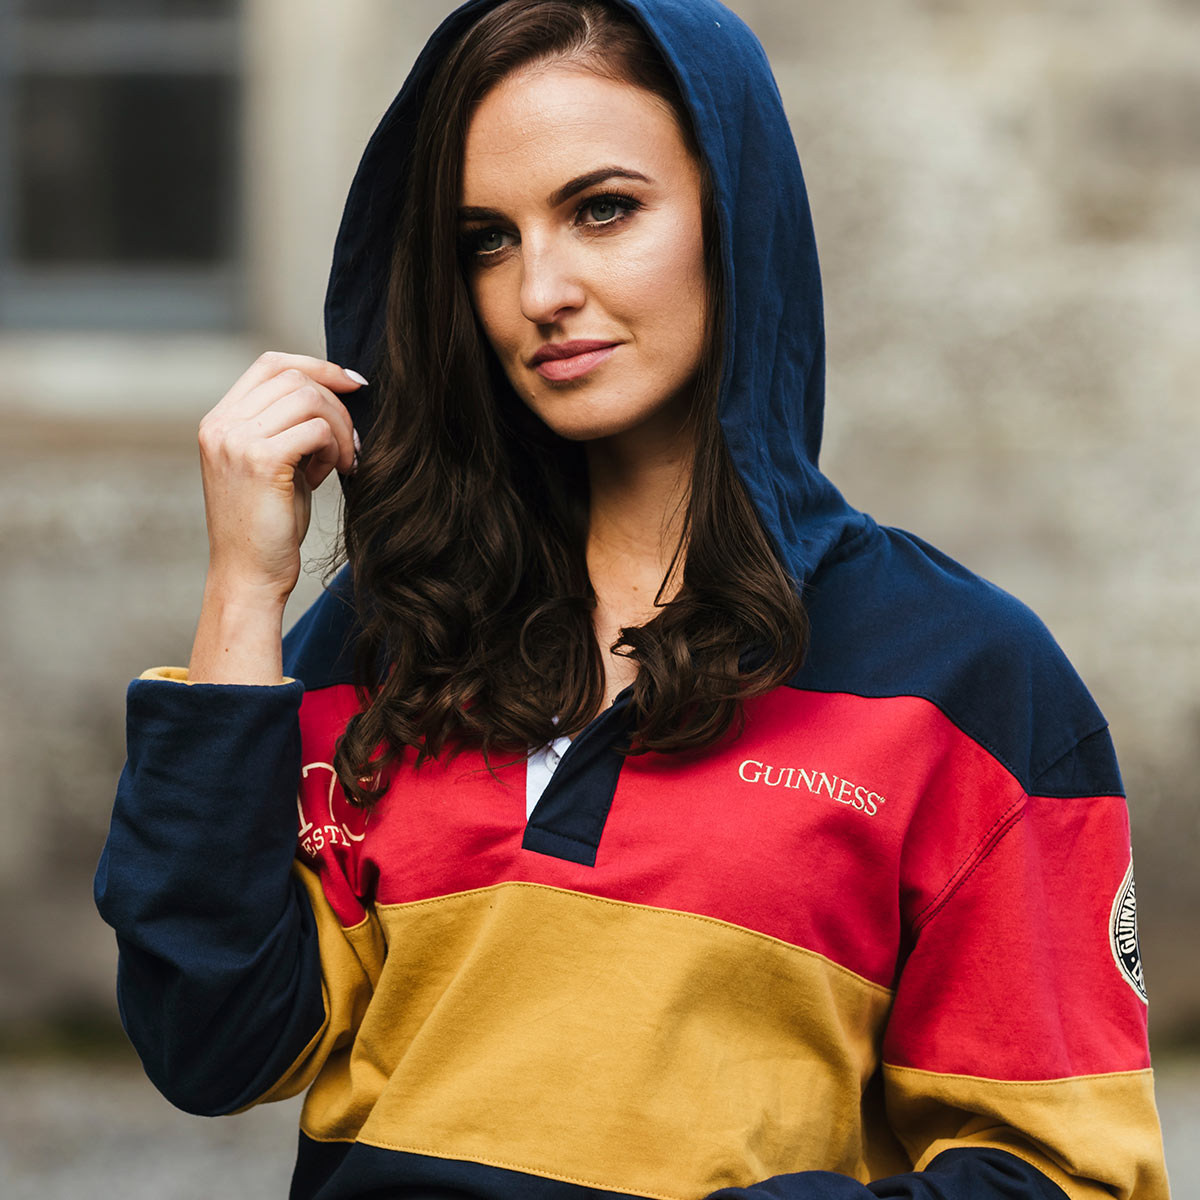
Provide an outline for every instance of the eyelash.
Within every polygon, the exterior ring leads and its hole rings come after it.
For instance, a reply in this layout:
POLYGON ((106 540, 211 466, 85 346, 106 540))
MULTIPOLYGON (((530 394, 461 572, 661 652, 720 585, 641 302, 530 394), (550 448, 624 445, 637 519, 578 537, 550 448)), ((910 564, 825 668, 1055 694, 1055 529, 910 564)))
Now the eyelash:
MULTIPOLYGON (((576 222, 595 231, 604 231, 624 224, 631 215, 643 207, 642 203, 634 196, 617 191, 607 191, 589 197, 582 202, 575 211, 576 222), (617 215, 606 221, 579 222, 579 218, 592 207, 606 203, 614 206, 618 211, 617 215)), ((494 261, 511 246, 502 246, 492 250, 480 249, 480 242, 487 236, 497 234, 507 235, 507 231, 493 226, 466 232, 460 240, 464 255, 479 264, 494 261)))

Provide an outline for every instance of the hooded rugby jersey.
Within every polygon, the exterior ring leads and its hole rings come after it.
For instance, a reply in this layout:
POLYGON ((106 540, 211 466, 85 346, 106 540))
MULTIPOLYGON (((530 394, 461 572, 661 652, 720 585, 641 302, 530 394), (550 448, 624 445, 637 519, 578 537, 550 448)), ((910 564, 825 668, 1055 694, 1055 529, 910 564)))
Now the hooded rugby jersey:
MULTIPOLYGON (((742 22, 714 0, 620 0, 646 28, 678 80, 714 179, 728 296, 721 420, 731 456, 789 573, 802 585, 811 623, 810 654, 795 679, 747 705, 744 731, 699 754, 623 756, 628 727, 625 695, 575 737, 528 815, 524 759, 486 767, 478 753, 394 768, 386 795, 369 814, 347 805, 331 766, 337 739, 356 706, 350 662, 355 602, 343 575, 287 637, 281 686, 182 685, 180 672, 150 672, 129 689, 129 755, 96 885, 98 907, 119 934, 121 1015, 153 1081, 189 1112, 224 1113, 306 1089, 293 1197, 399 1196, 574 1200, 590 1197, 954 1200, 1165 1200, 1167 1192, 1146 1041, 1146 1012, 1125 801, 1104 719, 1043 626, 1026 608, 909 534, 880 526, 848 505, 819 469, 825 345, 816 247, 799 163, 765 54, 742 22)), ((447 49, 494 0, 473 0, 438 29, 367 147, 347 201, 326 301, 327 356, 371 375, 380 339, 392 230, 428 78, 447 49)), ((371 424, 369 387, 346 400, 360 430, 371 424)))

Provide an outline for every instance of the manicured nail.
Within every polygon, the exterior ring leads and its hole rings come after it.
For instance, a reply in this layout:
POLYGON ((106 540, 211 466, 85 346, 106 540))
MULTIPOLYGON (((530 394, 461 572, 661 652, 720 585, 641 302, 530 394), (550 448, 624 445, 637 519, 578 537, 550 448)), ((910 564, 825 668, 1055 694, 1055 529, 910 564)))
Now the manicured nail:
POLYGON ((362 375, 356 371, 347 368, 343 368, 346 375, 353 381, 364 386, 369 385, 369 381, 362 375))
POLYGON ((352 427, 352 438, 355 451, 353 458, 351 469, 351 473, 357 470, 359 462, 359 454, 361 451, 361 442, 357 430, 352 427))

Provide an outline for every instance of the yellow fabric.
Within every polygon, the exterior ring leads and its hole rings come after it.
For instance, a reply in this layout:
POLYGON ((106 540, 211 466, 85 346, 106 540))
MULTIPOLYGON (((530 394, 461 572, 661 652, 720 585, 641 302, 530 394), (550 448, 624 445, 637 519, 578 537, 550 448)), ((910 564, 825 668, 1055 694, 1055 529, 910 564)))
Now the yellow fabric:
MULTIPOLYGON (((301 1124, 317 1140, 359 1139, 380 1147, 486 1163, 600 1188, 658 1197, 688 1197, 817 1164, 866 1180, 878 1155, 864 1145, 859 1096, 877 1066, 874 1047, 890 1004, 890 993, 817 955, 716 920, 587 896, 539 885, 511 883, 414 904, 378 906, 378 918, 389 948, 375 995, 351 1050, 338 1049, 309 1093, 301 1124)), ((322 1036, 336 1048, 346 1012, 322 1036)))
MULTIPOLYGON (((171 666, 163 666, 149 669, 141 673, 138 679, 142 680, 175 682, 189 684, 196 682, 189 679, 189 672, 187 668, 171 666)), ((295 681, 289 677, 283 677, 278 684, 255 685, 258 686, 281 686, 295 681)))
POLYGON ((918 1170, 943 1151, 961 1147, 995 1147, 1016 1154, 1051 1178, 1074 1200, 1169 1200, 1151 1070, 1046 1081, 1010 1081, 942 1074, 884 1065, 890 1120, 918 1170))
POLYGON ((189 683, 188 668, 169 666, 163 666, 146 670, 138 677, 142 680, 153 680, 189 683))
POLYGON ((309 1087, 301 1127, 315 1141, 359 1140, 378 1147, 487 1164, 602 1189, 676 1200, 789 1172, 820 1168, 865 1181, 924 1167, 946 1149, 994 1147, 1015 1154, 1043 1172, 1076 1200, 1169 1200, 1150 1071, 1027 1083, 948 1075, 877 1064, 876 1051, 892 994, 819 955, 711 918, 613 901, 534 884, 511 883, 410 904, 378 906, 362 923, 345 930, 331 911, 314 871, 295 864, 311 900, 320 936, 326 1020, 305 1050, 263 1100, 282 1099, 309 1087))
POLYGON ((386 952, 382 933, 377 918, 372 914, 351 929, 343 928, 327 902, 317 873, 297 861, 292 868, 304 885, 312 905, 319 937, 325 1021, 298 1058, 276 1084, 255 1103, 283 1099, 298 1094, 310 1085, 324 1067, 333 1074, 340 1074, 349 1058, 351 1045, 380 977, 386 952))

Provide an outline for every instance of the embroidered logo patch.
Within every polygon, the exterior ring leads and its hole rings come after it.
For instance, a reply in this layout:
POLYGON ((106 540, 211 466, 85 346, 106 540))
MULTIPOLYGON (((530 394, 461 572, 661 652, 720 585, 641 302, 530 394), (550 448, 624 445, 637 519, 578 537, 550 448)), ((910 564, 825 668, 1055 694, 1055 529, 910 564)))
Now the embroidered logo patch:
POLYGON ((1114 899, 1110 916, 1110 943, 1115 962, 1122 975, 1143 1002, 1147 1001, 1138 936, 1133 865, 1132 859, 1114 899))

